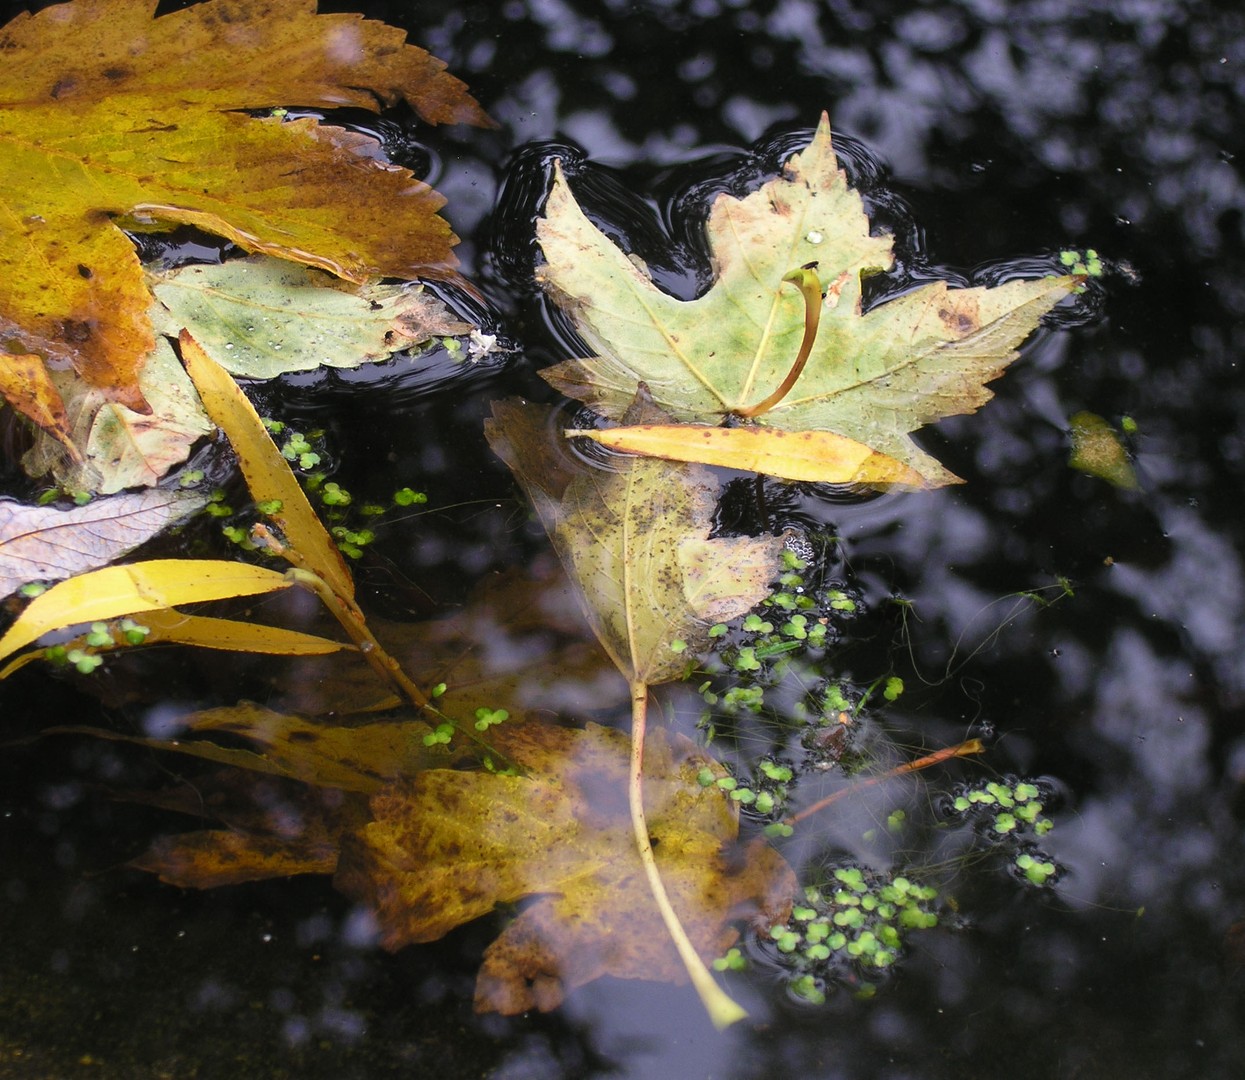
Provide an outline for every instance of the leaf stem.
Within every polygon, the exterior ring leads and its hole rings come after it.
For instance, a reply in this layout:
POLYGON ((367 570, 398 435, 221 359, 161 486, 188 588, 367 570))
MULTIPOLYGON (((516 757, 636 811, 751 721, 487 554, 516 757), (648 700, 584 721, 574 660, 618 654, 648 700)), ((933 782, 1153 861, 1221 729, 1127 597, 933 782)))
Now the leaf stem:
MULTIPOLYGON (((383 649, 366 624, 365 617, 353 601, 340 595, 322 578, 312 570, 295 566, 286 575, 289 579, 315 593, 333 614, 355 643, 372 669, 416 707, 423 709, 430 707, 430 699, 403 671, 397 661, 383 649)), ((281 554, 292 561, 293 550, 288 548, 281 554)))
POLYGON ((654 900, 683 963, 711 1021, 719 1031, 748 1016, 746 1011, 725 993, 708 970, 687 935, 669 899, 654 857, 643 805, 643 757, 647 716, 647 684, 639 680, 631 681, 632 726, 629 784, 628 789, 630 814, 638 850, 654 900))
MULTIPOLYGON (((287 578, 317 595, 350 636, 373 671, 413 705, 449 723, 459 732, 498 760, 504 768, 510 768, 522 776, 527 772, 520 764, 496 748, 474 731, 462 725, 436 707, 427 696, 405 673, 396 659, 383 648, 367 626, 362 612, 350 598, 341 596, 322 578, 312 570, 296 566, 285 573, 287 578)), ((280 553, 288 560, 295 561, 300 557, 293 549, 287 548, 280 553)))
POLYGON ((776 390, 764 399, 754 405, 734 410, 735 415, 745 418, 755 418, 771 410, 787 395, 801 375, 811 353, 819 327, 822 296, 821 284, 815 269, 810 265, 790 272, 781 280, 785 283, 793 283, 800 291, 805 301, 805 326, 804 335, 795 361, 785 378, 776 390))

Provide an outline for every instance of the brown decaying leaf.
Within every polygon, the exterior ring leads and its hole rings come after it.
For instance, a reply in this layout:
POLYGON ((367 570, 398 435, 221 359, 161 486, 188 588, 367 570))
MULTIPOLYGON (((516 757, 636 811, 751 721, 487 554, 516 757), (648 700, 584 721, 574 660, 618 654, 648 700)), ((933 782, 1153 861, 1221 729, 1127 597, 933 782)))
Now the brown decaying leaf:
POLYGON ((200 820, 206 815, 226 828, 198 830, 159 838, 128 865, 158 875, 163 882, 180 887, 203 889, 302 874, 333 874, 343 833, 363 825, 370 818, 366 797, 339 789, 310 787, 273 777, 258 778, 238 770, 227 769, 157 792, 133 791, 117 793, 117 798, 182 813, 200 820))
MULTIPOLYGON (((452 231, 436 213, 445 200, 409 172, 366 156, 375 141, 308 120, 255 120, 238 111, 284 105, 377 108, 404 98, 430 122, 490 122, 441 62, 404 40, 402 31, 352 15, 316 15, 314 0, 246 3, 212 0, 153 19, 155 0, 76 0, 16 18, 0 31, 0 262, 0 333, 24 353, 72 363, 82 378, 131 408, 144 408, 134 374, 152 343, 144 282, 132 244, 112 222, 119 215, 194 225, 233 240, 245 248, 315 265, 352 280, 452 274, 452 231)), ((11 403, 46 426, 49 420, 18 387, 11 403)))
POLYGON ((64 432, 41 433, 21 462, 30 477, 49 475, 65 490, 110 494, 132 487, 153 486, 172 468, 186 459, 193 444, 213 429, 189 380, 167 340, 161 337, 137 370, 138 385, 151 410, 142 414, 109 399, 106 392, 83 383, 70 371, 54 371, 50 381, 61 390, 65 406, 64 426, 72 441, 68 447, 58 439, 64 432))
MULTIPOLYGON (((386 948, 434 939, 501 904, 537 896, 487 950, 477 985, 476 1010, 509 1013, 556 1007, 567 991, 603 975, 680 982, 687 978, 666 937, 632 838, 627 804, 628 740, 623 733, 593 725, 581 730, 531 724, 497 728, 504 750, 525 763, 527 778, 433 769, 372 797, 373 822, 345 841, 335 881, 341 891, 374 909, 386 948)), ((688 740, 656 733, 650 740, 644 792, 662 876, 695 945, 707 957, 727 947, 737 936, 732 919, 781 919, 796 883, 782 858, 766 846, 730 852, 737 830, 736 815, 720 791, 701 787, 695 775, 708 761, 688 740)))
POLYGON ((7 596, 28 581, 57 581, 110 563, 199 509, 207 501, 200 496, 185 492, 151 490, 102 498, 72 509, 26 505, 0 498, 0 597, 7 596))

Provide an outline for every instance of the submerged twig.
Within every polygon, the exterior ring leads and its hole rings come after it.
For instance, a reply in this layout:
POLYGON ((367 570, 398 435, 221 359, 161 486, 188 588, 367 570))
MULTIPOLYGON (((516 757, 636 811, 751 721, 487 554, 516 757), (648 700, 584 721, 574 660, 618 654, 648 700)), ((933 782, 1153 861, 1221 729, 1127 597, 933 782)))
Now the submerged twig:
POLYGON ((868 778, 836 791, 784 820, 785 825, 794 825, 828 807, 841 798, 855 793, 862 789, 905 774, 932 766, 950 758, 984 753, 984 744, 980 739, 974 738, 953 746, 947 747, 909 762, 904 763, 881 774, 868 778))

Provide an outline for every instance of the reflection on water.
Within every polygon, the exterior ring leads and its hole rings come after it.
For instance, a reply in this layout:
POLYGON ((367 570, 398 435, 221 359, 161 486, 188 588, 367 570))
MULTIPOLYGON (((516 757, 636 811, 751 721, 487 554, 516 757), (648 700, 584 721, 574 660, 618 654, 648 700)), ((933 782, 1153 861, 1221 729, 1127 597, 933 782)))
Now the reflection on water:
MULTIPOLYGON (((1245 976, 1226 941, 1245 913, 1241 851, 1245 774, 1241 482, 1245 464, 1245 395, 1239 374, 1245 289, 1240 138, 1245 112, 1245 17, 1233 3, 959 3, 684 0, 437 4, 368 6, 447 60, 502 124, 500 132, 421 131, 466 263, 525 352, 458 399, 454 383, 362 399, 362 385, 295 394, 295 409, 323 410, 357 484, 367 484, 369 454, 429 489, 432 505, 468 504, 394 529, 364 579, 379 604, 402 616, 462 598, 462 576, 529 558, 541 545, 477 434, 489 397, 538 390, 528 371, 558 358, 562 337, 522 276, 533 260, 530 228, 550 144, 615 170, 616 232, 660 250, 663 229, 681 229, 678 195, 748 165, 747 144, 810 127, 822 109, 891 171, 876 209, 893 217, 884 192, 898 190, 913 210, 926 259, 963 274, 1013 254, 1089 245, 1130 269, 1108 280, 1101 322, 1049 339, 995 386, 999 397, 976 416, 945 422, 924 439, 967 484, 945 492, 846 504, 800 488, 775 499, 785 513, 836 533, 878 634, 850 655, 862 676, 896 664, 910 688, 892 717, 900 735, 939 746, 986 722, 998 732, 985 768, 1053 778, 1065 797, 1047 847, 1066 869, 1052 897, 1022 890, 1003 874, 967 865, 951 883, 966 925, 920 936, 901 974, 871 1003, 840 994, 819 1010, 796 1005, 764 966, 730 985, 761 1023, 715 1037, 685 989, 606 980, 575 993, 555 1016, 503 1021, 470 1016, 472 979, 487 927, 386 958, 357 910, 313 881, 186 895, 115 871, 163 822, 145 810, 111 804, 95 786, 158 786, 171 766, 104 745, 61 742, 6 754, 2 1076, 58 1076, 88 1053, 102 1076, 254 1075, 576 1077, 687 1077, 1234 1076, 1245 1051, 1238 1026, 1245 976), (1135 420, 1139 492, 1122 491, 1067 469, 1069 417, 1082 410, 1135 420), (1063 577, 1075 593, 1048 606, 997 601, 1063 577)), ((24 730, 19 693, 74 719, 99 719, 99 707, 25 672, 4 697, 5 721, 24 730)), ((664 286, 686 294, 705 284, 696 239, 676 231, 669 257, 650 260, 664 286)), ((191 693, 235 675, 185 659, 191 693)), ((116 686, 117 716, 130 716, 126 686, 116 686)))

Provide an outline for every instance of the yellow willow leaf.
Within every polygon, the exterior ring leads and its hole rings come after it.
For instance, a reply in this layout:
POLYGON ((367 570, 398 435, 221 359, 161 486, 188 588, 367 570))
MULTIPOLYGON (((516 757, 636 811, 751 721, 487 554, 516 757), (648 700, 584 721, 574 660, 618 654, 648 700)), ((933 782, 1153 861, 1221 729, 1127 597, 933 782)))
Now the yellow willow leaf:
POLYGON ((237 562, 172 559, 109 567, 63 581, 31 601, 0 641, 0 660, 39 639, 43 634, 70 626, 184 604, 260 594, 287 588, 291 584, 281 572, 237 562))
POLYGON ((191 615, 170 608, 137 613, 132 616, 133 620, 151 631, 143 644, 162 642, 190 645, 219 650, 294 656, 313 655, 318 656, 355 648, 351 643, 338 641, 286 628, 248 622, 191 615))
MULTIPOLYGON (((322 656, 343 650, 355 650, 353 645, 281 627, 191 615, 170 608, 133 613, 131 621, 149 631, 138 644, 145 646, 162 643, 182 644, 224 651, 290 656, 322 656)), ((0 681, 29 663, 42 659, 42 652, 34 651, 17 657, 0 670, 0 681)), ((90 645, 85 634, 65 643, 65 649, 89 649, 90 645)), ((125 648, 124 629, 110 624, 110 630, 120 647, 125 648)), ((106 647, 93 649, 98 652, 111 651, 106 647)))
POLYGON ((277 502, 281 508, 269 516, 280 530, 286 543, 297 550, 310 570, 314 571, 340 596, 353 599, 353 580, 340 552, 312 508, 296 477, 276 447, 251 404, 228 373, 209 357, 188 332, 183 330, 179 339, 183 361, 210 417, 230 440, 252 496, 258 503, 277 502))
POLYGON ((566 430, 567 437, 586 437, 612 449, 628 453, 757 472, 789 480, 923 489, 932 486, 920 473, 906 465, 859 442, 827 431, 788 431, 767 427, 744 427, 728 428, 689 424, 651 424, 596 430, 566 430))

